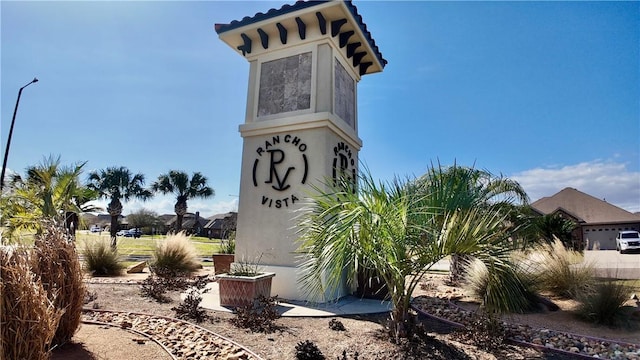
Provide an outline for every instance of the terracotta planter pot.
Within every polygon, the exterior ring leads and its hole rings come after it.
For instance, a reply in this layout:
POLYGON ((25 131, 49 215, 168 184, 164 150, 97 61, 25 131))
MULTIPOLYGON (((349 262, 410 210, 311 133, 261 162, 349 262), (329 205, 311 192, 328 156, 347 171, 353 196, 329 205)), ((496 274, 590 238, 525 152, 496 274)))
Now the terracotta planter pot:
POLYGON ((270 297, 272 279, 276 273, 262 273, 255 276, 237 276, 226 274, 222 274, 217 277, 219 288, 220 306, 241 307, 251 304, 254 300, 260 296, 270 297))
POLYGON ((235 254, 213 254, 212 256, 215 272, 216 275, 230 272, 230 265, 234 262, 235 254))

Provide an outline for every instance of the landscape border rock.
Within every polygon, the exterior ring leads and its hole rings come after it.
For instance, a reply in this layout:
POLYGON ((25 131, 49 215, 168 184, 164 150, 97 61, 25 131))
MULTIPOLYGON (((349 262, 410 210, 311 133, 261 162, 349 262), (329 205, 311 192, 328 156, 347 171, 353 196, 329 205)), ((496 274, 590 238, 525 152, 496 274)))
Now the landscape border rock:
POLYGON ((125 271, 129 274, 138 273, 143 273, 144 268, 147 266, 147 261, 143 261, 129 267, 127 271, 125 271))
MULTIPOLYGON (((504 322, 509 332, 516 335, 507 340, 521 346, 526 346, 544 351, 548 351, 580 358, 624 359, 633 360, 640 360, 640 344, 629 343, 546 329, 534 329, 526 325, 512 324, 504 322)), ((421 296, 413 299, 411 307, 419 314, 462 329, 465 325, 455 320, 461 320, 468 319, 471 312, 458 306, 448 299, 432 298, 421 296)))
POLYGON ((134 329, 128 328, 123 328, 121 325, 103 322, 91 320, 82 320, 82 323, 87 324, 91 324, 103 326, 107 326, 111 327, 118 328, 131 332, 137 335, 145 337, 157 344, 174 360, 178 360, 165 345, 152 336, 149 335, 143 332, 138 331, 134 329))
POLYGON ((151 338, 165 348, 176 359, 200 359, 257 360, 264 360, 252 351, 237 342, 192 323, 178 319, 164 316, 131 312, 89 309, 83 309, 83 321, 101 322, 109 325, 118 326, 124 329, 137 332, 151 338))

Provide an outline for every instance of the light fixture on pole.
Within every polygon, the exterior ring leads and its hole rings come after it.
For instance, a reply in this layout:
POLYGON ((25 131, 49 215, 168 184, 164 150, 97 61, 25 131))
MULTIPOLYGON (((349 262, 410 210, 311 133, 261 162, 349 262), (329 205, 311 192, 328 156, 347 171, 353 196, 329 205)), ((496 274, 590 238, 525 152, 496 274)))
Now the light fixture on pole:
POLYGON ((20 88, 18 94, 11 124, 10 129, 7 140, 6 150, 5 151, 4 158, 0 180, 0 193, 2 190, 4 185, 4 181, 7 162, 10 145, 13 131, 17 112, 21 95, 23 89, 32 84, 38 82, 38 79, 34 77, 32 81, 20 88))

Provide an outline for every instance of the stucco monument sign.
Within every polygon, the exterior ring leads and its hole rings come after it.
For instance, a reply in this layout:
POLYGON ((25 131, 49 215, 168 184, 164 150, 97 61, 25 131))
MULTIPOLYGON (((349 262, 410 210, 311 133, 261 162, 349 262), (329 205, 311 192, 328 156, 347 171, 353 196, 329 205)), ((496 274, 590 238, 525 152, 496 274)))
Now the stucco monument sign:
MULTIPOLYGON (((297 285, 297 268, 299 257, 297 253, 296 217, 313 186, 320 186, 327 179, 348 176, 355 182, 358 162, 358 153, 363 143, 358 136, 357 85, 362 76, 382 71, 386 63, 356 8, 350 1, 301 1, 288 5, 226 24, 216 24, 215 29, 221 39, 250 63, 245 122, 240 127, 243 144, 241 178, 236 239, 236 262, 243 257, 251 259, 261 255, 261 262, 266 271, 276 272, 271 293, 286 299, 305 300, 297 285)), ((344 294, 330 294, 326 300, 331 300, 344 294)))

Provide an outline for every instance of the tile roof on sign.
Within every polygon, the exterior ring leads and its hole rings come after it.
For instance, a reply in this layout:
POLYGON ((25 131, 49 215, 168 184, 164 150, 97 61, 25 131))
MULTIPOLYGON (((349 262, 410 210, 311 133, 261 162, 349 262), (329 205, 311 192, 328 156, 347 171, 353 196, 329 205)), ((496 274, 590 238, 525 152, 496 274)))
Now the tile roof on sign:
MULTIPOLYGON (((215 31, 219 34, 238 28, 289 13, 314 6, 336 0, 325 0, 305 1, 301 0, 292 5, 285 4, 279 9, 272 8, 265 13, 259 12, 252 16, 253 17, 247 16, 240 20, 235 20, 228 24, 215 24, 215 31)), ((366 25, 363 21, 362 17, 358 12, 356 6, 352 4, 352 0, 345 0, 344 3, 351 13, 372 49, 383 68, 387 64, 387 60, 383 58, 381 53, 366 25)))

